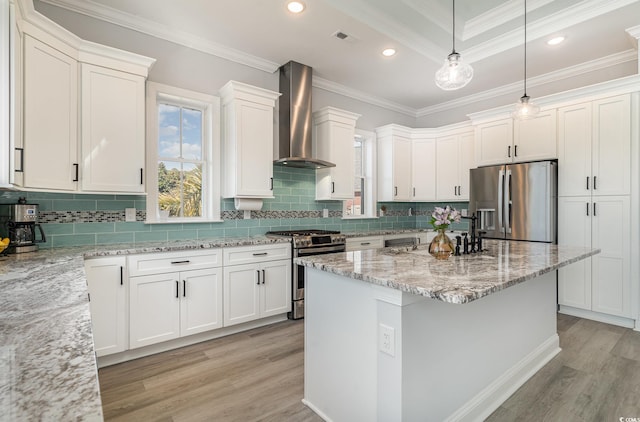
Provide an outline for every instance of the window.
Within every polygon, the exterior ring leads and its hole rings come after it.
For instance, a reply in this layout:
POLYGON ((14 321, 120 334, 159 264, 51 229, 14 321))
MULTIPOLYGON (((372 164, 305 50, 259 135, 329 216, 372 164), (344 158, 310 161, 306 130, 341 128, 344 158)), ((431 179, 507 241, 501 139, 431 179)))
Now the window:
POLYGON ((353 189, 354 195, 352 199, 345 200, 343 204, 343 216, 346 218, 371 218, 375 217, 375 181, 374 177, 375 171, 375 133, 357 130, 354 139, 354 155, 355 159, 354 168, 354 182, 353 189))
POLYGON ((219 121, 219 99, 213 96, 149 82, 147 98, 147 222, 183 221, 220 221, 220 156, 219 121))

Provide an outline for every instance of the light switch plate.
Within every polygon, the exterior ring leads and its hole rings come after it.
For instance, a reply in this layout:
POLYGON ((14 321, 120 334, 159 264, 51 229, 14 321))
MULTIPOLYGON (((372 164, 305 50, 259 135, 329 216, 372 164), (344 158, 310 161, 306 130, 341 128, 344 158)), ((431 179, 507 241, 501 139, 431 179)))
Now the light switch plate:
POLYGON ((128 222, 135 222, 136 220, 136 208, 125 208, 125 221, 128 222))
POLYGON ((322 217, 324 218, 328 218, 329 217, 329 213, 328 209, 323 209, 322 213, 322 217))

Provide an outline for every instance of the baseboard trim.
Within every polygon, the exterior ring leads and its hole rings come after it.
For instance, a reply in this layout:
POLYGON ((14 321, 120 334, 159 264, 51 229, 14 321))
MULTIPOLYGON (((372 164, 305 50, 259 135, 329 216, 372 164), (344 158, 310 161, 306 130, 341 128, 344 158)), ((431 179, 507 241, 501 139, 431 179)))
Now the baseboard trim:
POLYGON ((554 357, 561 351, 559 344, 559 336, 554 334, 497 379, 485 388, 445 420, 449 422, 458 421, 483 421, 503 403, 519 388, 554 357))
POLYGON ((634 319, 616 316, 572 307, 561 305, 560 304, 558 312, 564 314, 578 317, 592 320, 600 322, 619 326, 627 328, 635 328, 636 322, 634 319))
POLYGON ((97 359, 98 368, 109 366, 147 356, 179 348, 245 331, 283 321, 287 320, 287 314, 283 314, 214 330, 151 345, 136 349, 132 349, 122 352, 99 357, 97 359))
POLYGON ((305 399, 303 397, 302 402, 302 403, 309 408, 326 422, 333 422, 330 418, 312 404, 305 399))

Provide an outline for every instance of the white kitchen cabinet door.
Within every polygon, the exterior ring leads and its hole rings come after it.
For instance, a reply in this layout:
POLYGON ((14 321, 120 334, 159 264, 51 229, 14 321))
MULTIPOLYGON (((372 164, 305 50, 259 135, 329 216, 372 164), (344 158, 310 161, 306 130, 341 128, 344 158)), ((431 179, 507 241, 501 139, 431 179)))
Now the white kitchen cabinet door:
POLYGON ((591 173, 592 135, 591 103, 583 103, 575 105, 558 108, 558 196, 579 196, 590 195, 593 184, 591 173))
POLYGON ((180 307, 180 336, 184 336, 212 330, 223 327, 222 280, 222 268, 214 268, 212 269, 185 271, 180 273, 181 302, 180 307))
POLYGON ((376 129, 377 141, 377 189, 378 201, 383 202, 399 201, 404 202, 410 201, 412 197, 412 171, 411 167, 412 159, 412 131, 408 128, 396 125, 389 125, 376 129))
POLYGON ((260 304, 260 317, 266 317, 285 313, 291 311, 292 302, 291 299, 292 283, 291 272, 291 260, 281 260, 261 264, 261 269, 262 275, 261 279, 260 304))
POLYGON ((78 65, 75 59, 48 45, 25 34, 24 60, 24 187, 73 191, 76 190, 79 173, 77 137, 78 125, 78 65))
POLYGON ((431 201, 436 199, 436 143, 435 139, 426 138, 412 139, 412 161, 411 165, 412 173, 412 195, 411 197, 412 201, 431 201))
POLYGON ((512 155, 513 162, 525 162, 559 158, 557 157, 557 114, 556 109, 541 112, 534 119, 522 120, 515 120, 514 125, 514 135, 512 155))
POLYGON ((224 266, 223 287, 223 296, 224 326, 229 326, 253 320, 258 319, 260 314, 260 304, 259 300, 260 288, 260 284, 262 278, 259 267, 255 264, 242 264, 244 265, 224 266))
POLYGON ((113 258, 105 258, 89 259, 85 261, 85 271, 90 298, 90 310, 95 352, 98 357, 128 350, 128 325, 127 296, 128 283, 125 276, 125 257, 115 257, 113 258))
POLYGON ((411 141, 410 139, 398 137, 393 140, 393 201, 411 201, 411 190, 412 186, 411 179, 411 141))
MULTIPOLYGON (((558 197, 558 244, 570 246, 591 247, 592 241, 592 231, 591 224, 592 206, 589 195, 581 197, 558 197)), ((558 303, 561 305, 590 310, 592 301, 592 293, 591 258, 560 268, 558 272, 558 303)))
POLYGON ((601 253, 595 255, 591 258, 592 264, 592 310, 598 312, 624 317, 631 317, 631 281, 630 277, 631 255, 631 231, 630 200, 628 196, 594 196, 592 206, 592 247, 601 249, 601 253))
POLYGON ((224 165, 223 192, 224 197, 261 198, 273 198, 273 152, 274 112, 275 102, 280 94, 278 93, 230 80, 220 91, 222 98, 222 108, 224 165))
POLYGON ((24 37, 17 19, 15 15, 16 11, 14 5, 10 4, 11 17, 10 22, 10 38, 12 42, 10 49, 10 56, 11 66, 9 75, 10 81, 9 88, 10 92, 9 119, 9 145, 13 144, 13 151, 9 150, 7 156, 13 155, 13 162, 9 158, 7 170, 14 173, 9 173, 7 182, 19 186, 24 186, 23 171, 24 148, 23 131, 23 99, 24 93, 23 76, 24 78, 23 67, 24 37))
POLYGON ((475 161, 478 166, 484 166, 502 164, 512 161, 513 153, 512 149, 513 139, 513 120, 510 118, 479 124, 475 127, 475 153, 476 159, 475 161))
POLYGON ((180 281, 179 273, 170 273, 133 277, 129 277, 130 287, 130 348, 133 349, 177 338, 180 336, 180 281))
POLYGON ((593 178, 592 195, 630 195, 631 187, 631 123, 630 98, 628 94, 595 101, 592 103, 593 111, 592 172, 593 178))
POLYGON ((82 190, 123 193, 139 193, 144 192, 143 176, 145 156, 145 79, 141 76, 83 63, 81 76, 82 154, 82 172, 81 182, 82 190))
POLYGON ((463 134, 459 135, 459 179, 458 184, 459 182, 457 201, 469 201, 470 185, 470 169, 475 168, 475 136, 473 132, 463 134))
POLYGON ((436 179, 437 180, 436 195, 436 200, 456 200, 459 182, 459 139, 457 135, 453 135, 446 137, 436 139, 437 170, 436 179))
POLYGON ((325 168, 316 170, 316 200, 333 200, 350 199, 354 197, 355 158, 354 142, 356 121, 360 115, 331 107, 326 107, 313 113, 314 127, 313 135, 314 141, 314 151, 313 156, 318 159, 334 163, 335 167, 325 168))

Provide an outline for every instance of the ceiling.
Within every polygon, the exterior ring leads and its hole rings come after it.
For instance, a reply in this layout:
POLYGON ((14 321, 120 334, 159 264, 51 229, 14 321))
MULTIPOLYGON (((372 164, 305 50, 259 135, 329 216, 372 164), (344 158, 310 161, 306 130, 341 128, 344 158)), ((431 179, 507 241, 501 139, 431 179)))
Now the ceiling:
MULTIPOLYGON (((420 115, 441 104, 499 89, 522 93, 524 0, 457 0, 456 5, 456 50, 474 67, 475 75, 470 84, 460 90, 444 92, 435 86, 433 76, 452 49, 452 0, 305 0, 306 10, 296 16, 286 10, 286 0, 40 0, 54 5, 186 45, 269 72, 274 72, 278 66, 292 60, 311 66, 318 84, 349 92, 401 111, 420 115), (398 54, 388 59, 380 53, 386 47, 394 47, 398 54), (337 31, 349 35, 344 41, 335 36, 337 31)), ((535 84, 567 78, 597 63, 601 67, 627 61, 637 61, 637 39, 640 35, 640 0, 528 0, 527 34, 529 93, 535 95, 535 84), (545 41, 558 34, 565 35, 566 41, 556 46, 548 46, 545 41)))

